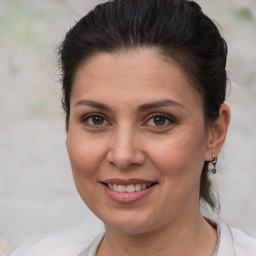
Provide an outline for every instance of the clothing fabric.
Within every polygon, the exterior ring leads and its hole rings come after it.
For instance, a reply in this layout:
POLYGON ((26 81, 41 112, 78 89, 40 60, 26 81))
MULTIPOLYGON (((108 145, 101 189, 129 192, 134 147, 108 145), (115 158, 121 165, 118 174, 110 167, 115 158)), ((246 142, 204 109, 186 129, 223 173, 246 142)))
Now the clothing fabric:
MULTIPOLYGON (((64 236, 62 235, 50 237, 46 237, 41 241, 39 241, 30 246, 26 245, 25 247, 23 246, 15 251, 9 256, 61 256, 95 256, 98 247, 105 234, 104 229, 96 235, 89 237, 84 238, 84 235, 78 235, 74 237, 74 233, 64 236)), ((222 220, 218 223, 220 230, 220 241, 217 256, 256 256, 256 240, 248 236, 240 230, 231 227, 222 220)))
POLYGON ((250 237, 244 233, 240 230, 235 228, 233 228, 228 225, 222 220, 220 222, 221 234, 220 243, 218 252, 217 256, 256 256, 256 240, 250 237))

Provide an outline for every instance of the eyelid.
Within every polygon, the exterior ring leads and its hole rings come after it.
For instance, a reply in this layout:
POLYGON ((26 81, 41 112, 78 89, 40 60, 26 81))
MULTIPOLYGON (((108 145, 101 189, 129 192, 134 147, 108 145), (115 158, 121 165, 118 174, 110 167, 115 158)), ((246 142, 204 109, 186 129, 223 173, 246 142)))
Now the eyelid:
MULTIPOLYGON (((153 118, 158 117, 162 117, 167 119, 168 122, 169 120, 169 126, 170 124, 174 124, 176 123, 176 119, 173 117, 167 114, 161 113, 153 113, 149 115, 144 123, 145 124, 151 120, 153 118)), ((154 126, 159 128, 163 127, 161 128, 168 126, 168 124, 166 124, 162 126, 154 126)), ((153 125, 149 125, 147 126, 152 126, 153 125)), ((146 126, 148 125, 144 125, 146 126)))
POLYGON ((104 114, 100 113, 92 113, 84 115, 80 118, 80 122, 83 123, 87 122, 87 126, 99 128, 103 126, 106 126, 106 124, 100 125, 92 125, 88 123, 87 120, 92 117, 98 117, 96 116, 103 118, 108 124, 109 125, 110 123, 104 114))

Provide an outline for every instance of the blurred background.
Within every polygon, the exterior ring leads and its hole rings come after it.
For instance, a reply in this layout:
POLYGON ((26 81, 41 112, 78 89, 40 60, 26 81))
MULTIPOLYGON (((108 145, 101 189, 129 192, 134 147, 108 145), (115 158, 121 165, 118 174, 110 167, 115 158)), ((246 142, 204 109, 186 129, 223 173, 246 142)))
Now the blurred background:
MULTIPOLYGON (((73 182, 70 166, 65 147, 65 132, 64 115, 60 104, 61 94, 56 57, 56 46, 63 38, 68 29, 94 6, 103 1, 89 0, 0 0, 0 238, 0 251, 3 246, 9 250, 13 249, 25 238, 77 226, 82 224, 97 222, 96 218, 91 214, 79 197, 73 182)), ((213 178, 219 192, 222 216, 232 225, 240 228, 252 236, 256 236, 256 73, 256 0, 231 0, 227 1, 217 0, 198 0, 204 11, 220 25, 220 29, 229 46, 228 69, 231 85, 230 93, 227 102, 231 108, 232 116, 228 137, 224 148, 219 158, 218 172, 213 178)))

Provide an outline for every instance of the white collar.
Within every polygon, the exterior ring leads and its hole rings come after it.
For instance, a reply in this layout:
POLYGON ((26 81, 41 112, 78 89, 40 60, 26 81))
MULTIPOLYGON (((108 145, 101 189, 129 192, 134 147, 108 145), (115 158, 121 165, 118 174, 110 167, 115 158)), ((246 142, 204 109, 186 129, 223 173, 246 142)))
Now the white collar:
POLYGON ((217 256, 235 256, 234 240, 233 237, 232 232, 230 228, 225 222, 224 220, 220 219, 219 223, 221 231, 221 236, 220 241, 219 248, 217 256))

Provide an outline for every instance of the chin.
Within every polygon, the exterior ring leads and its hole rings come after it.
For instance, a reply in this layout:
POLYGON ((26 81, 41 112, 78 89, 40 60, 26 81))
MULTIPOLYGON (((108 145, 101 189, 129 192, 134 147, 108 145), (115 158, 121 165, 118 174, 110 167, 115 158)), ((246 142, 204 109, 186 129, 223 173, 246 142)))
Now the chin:
MULTIPOLYGON (((140 234, 144 233, 149 232, 154 229, 156 225, 154 225, 154 220, 148 218, 146 213, 141 212, 141 215, 137 213, 133 215, 129 214, 120 214, 119 217, 109 219, 103 218, 105 219, 100 218, 104 223, 106 229, 110 228, 111 229, 121 233, 132 234, 140 234)), ((155 215, 150 215, 153 216, 155 215)))
POLYGON ((134 222, 131 226, 131 223, 123 224, 125 223, 120 224, 120 225, 116 223, 110 224, 104 223, 106 229, 110 228, 111 229, 116 231, 117 232, 128 234, 140 234, 150 232, 148 231, 151 231, 146 228, 145 229, 145 225, 139 224, 134 224, 134 222))

